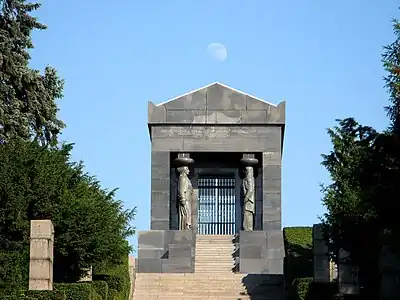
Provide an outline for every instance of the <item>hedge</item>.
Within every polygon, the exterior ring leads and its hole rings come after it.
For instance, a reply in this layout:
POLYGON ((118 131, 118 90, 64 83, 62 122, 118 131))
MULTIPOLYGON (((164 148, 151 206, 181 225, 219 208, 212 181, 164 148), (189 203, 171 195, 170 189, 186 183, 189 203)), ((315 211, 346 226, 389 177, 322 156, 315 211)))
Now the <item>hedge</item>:
POLYGON ((26 296, 19 296, 15 295, 11 296, 6 296, 0 295, 0 300, 37 300, 37 298, 26 296))
POLYGON ((92 294, 93 292, 92 285, 88 283, 56 283, 53 288, 57 291, 62 291, 65 293, 66 297, 67 300, 92 300, 92 294))
POLYGON ((92 287, 97 293, 101 298, 103 300, 107 300, 108 298, 108 294, 109 290, 108 285, 106 281, 92 281, 92 287))
POLYGON ((313 281, 313 278, 308 277, 306 278, 298 278, 294 279, 292 284, 294 289, 296 292, 294 299, 299 300, 321 300, 319 299, 328 300, 335 300, 343 298, 337 294, 337 286, 336 282, 326 283, 317 283, 313 281))
POLYGON ((300 282, 293 282, 297 279, 302 278, 313 278, 313 262, 312 239, 312 227, 288 227, 283 229, 285 253, 284 266, 285 284, 287 292, 288 300, 294 300, 301 299, 298 294, 302 295, 302 291, 298 291, 297 288, 302 288, 306 283, 302 281, 300 282))
POLYGON ((29 274, 29 254, 27 253, 14 251, 10 252, 0 251, 0 295, 18 295, 21 290, 26 290, 28 286, 29 274))
POLYGON ((67 300, 65 293, 61 291, 49 290, 28 290, 26 291, 21 291, 19 295, 16 294, 8 296, 0 296, 0 300, 67 300))
POLYGON ((329 283, 315 283, 313 280, 313 260, 312 237, 312 227, 288 227, 283 230, 284 235, 285 255, 285 284, 286 284, 288 300, 329 300, 338 299, 336 294, 337 286, 335 282, 329 283))
POLYGON ((64 292, 63 291, 51 290, 47 291, 47 290, 40 291, 42 290, 29 290, 24 292, 24 296, 29 297, 40 300, 66 300, 66 296, 64 292))
POLYGON ((292 287, 295 292, 294 298, 297 300, 308 300, 310 296, 310 287, 313 281, 312 277, 308 277, 304 278, 295 278, 292 283, 292 287))
POLYGON ((131 285, 129 273, 128 254, 123 259, 123 263, 118 265, 110 266, 95 266, 93 269, 93 281, 105 281, 108 286, 108 300, 115 300, 113 299, 121 300, 129 300, 130 285, 131 285))
POLYGON ((120 295, 118 291, 114 289, 109 289, 108 298, 110 300, 118 300, 120 299, 120 295))

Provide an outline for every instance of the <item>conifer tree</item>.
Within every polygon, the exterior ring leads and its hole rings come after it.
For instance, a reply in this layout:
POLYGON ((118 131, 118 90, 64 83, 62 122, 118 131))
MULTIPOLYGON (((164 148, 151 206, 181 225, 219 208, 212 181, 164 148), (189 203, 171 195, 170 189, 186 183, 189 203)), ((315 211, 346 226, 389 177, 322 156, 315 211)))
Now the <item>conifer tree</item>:
POLYGON ((41 5, 37 3, 29 3, 24 0, 0 0, 0 143, 4 143, 13 138, 18 137, 27 140, 37 139, 43 145, 56 144, 58 135, 65 126, 57 117, 57 109, 56 100, 63 97, 63 81, 58 76, 54 68, 47 66, 42 75, 39 71, 29 67, 30 56, 28 51, 34 47, 30 36, 34 29, 44 30, 46 26, 38 22, 36 18, 31 16, 31 12, 37 10, 41 5))

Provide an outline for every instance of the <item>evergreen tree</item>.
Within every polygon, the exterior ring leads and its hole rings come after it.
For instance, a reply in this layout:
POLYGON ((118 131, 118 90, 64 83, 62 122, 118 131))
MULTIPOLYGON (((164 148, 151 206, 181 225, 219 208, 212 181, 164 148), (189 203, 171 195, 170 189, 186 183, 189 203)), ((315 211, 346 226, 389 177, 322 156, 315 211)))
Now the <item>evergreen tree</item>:
POLYGON ((42 30, 47 27, 39 22, 29 14, 41 6, 37 3, 28 3, 24 0, 0 0, 0 143, 7 142, 10 138, 19 137, 26 140, 37 139, 42 144, 56 144, 58 135, 65 126, 57 117, 58 108, 55 101, 63 96, 63 81, 58 77, 55 69, 48 66, 42 75, 38 70, 30 69, 29 64, 30 56, 28 51, 33 48, 31 37, 32 30, 37 29, 42 30))
MULTIPOLYGON (((108 191, 101 188, 98 181, 92 176, 84 172, 82 163, 75 163, 70 160, 71 145, 65 145, 48 149, 41 146, 36 142, 23 141, 19 139, 11 141, 0 147, 0 251, 11 253, 29 253, 29 242, 30 220, 51 219, 55 228, 54 255, 54 282, 67 281, 76 281, 83 274, 84 270, 92 265, 107 263, 112 265, 120 262, 122 258, 126 258, 130 249, 125 239, 135 232, 130 224, 135 214, 135 209, 123 210, 122 202, 115 199, 115 191, 108 191)), ((29 264, 24 264, 21 272, 27 274, 29 264)), ((1 291, 1 254, 0 256, 0 295, 1 291)))
POLYGON ((395 37, 395 41, 389 45, 385 46, 385 52, 382 57, 384 68, 389 74, 384 78, 389 95, 389 99, 390 103, 386 108, 387 113, 390 121, 390 130, 397 135, 400 136, 400 24, 398 20, 394 18, 393 23, 393 30, 395 37))
POLYGON ((386 87, 389 93, 389 105, 385 108, 389 119, 390 126, 385 132, 379 133, 367 126, 362 126, 350 118, 345 120, 339 121, 339 125, 328 131, 333 145, 333 150, 327 155, 323 155, 323 164, 331 174, 332 184, 323 188, 323 202, 327 209, 323 222, 325 226, 326 241, 331 243, 333 255, 337 253, 338 249, 342 248, 350 252, 351 259, 359 268, 359 277, 362 290, 361 299, 378 299, 380 288, 380 271, 379 264, 383 247, 399 254, 400 248, 400 224, 398 220, 398 200, 400 196, 400 49, 400 23, 394 19, 393 26, 396 39, 393 43, 385 47, 385 52, 382 56, 384 68, 389 74, 384 78, 386 87))

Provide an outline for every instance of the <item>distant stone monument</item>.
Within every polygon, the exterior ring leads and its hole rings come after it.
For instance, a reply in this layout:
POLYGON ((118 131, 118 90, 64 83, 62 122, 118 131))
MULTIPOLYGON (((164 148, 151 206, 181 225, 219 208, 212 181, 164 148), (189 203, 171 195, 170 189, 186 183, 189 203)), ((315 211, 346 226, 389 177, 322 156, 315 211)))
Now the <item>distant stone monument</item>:
POLYGON ((151 142, 151 213, 150 230, 138 231, 138 248, 137 273, 195 273, 194 262, 197 236, 214 235, 238 236, 239 272, 249 274, 283 274, 283 261, 284 255, 281 216, 281 162, 285 123, 285 102, 275 105, 220 83, 213 83, 157 105, 149 101, 148 108, 148 126, 151 142), (245 177, 241 176, 243 171, 247 172, 245 177))
POLYGON ((53 290, 53 256, 54 234, 54 227, 51 220, 31 220, 30 245, 30 257, 29 280, 29 290, 53 290))

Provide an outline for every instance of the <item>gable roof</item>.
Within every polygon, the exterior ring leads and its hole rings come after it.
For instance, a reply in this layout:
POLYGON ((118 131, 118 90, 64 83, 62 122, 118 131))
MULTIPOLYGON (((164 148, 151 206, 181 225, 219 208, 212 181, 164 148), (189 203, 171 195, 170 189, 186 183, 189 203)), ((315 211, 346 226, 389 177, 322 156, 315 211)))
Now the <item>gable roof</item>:
POLYGON ((284 101, 276 105, 233 88, 219 82, 215 82, 210 84, 189 92, 156 105, 150 100, 148 106, 148 125, 155 124, 254 124, 266 125, 269 124, 285 124, 285 103, 284 101))
POLYGON ((236 93, 241 94, 244 96, 252 97, 251 98, 265 103, 269 105, 274 106, 276 107, 277 105, 254 96, 224 84, 219 82, 214 82, 212 83, 204 86, 188 92, 184 94, 165 101, 155 105, 157 106, 161 106, 178 99, 189 95, 210 87, 215 86, 219 86, 223 88, 228 89, 236 93))

